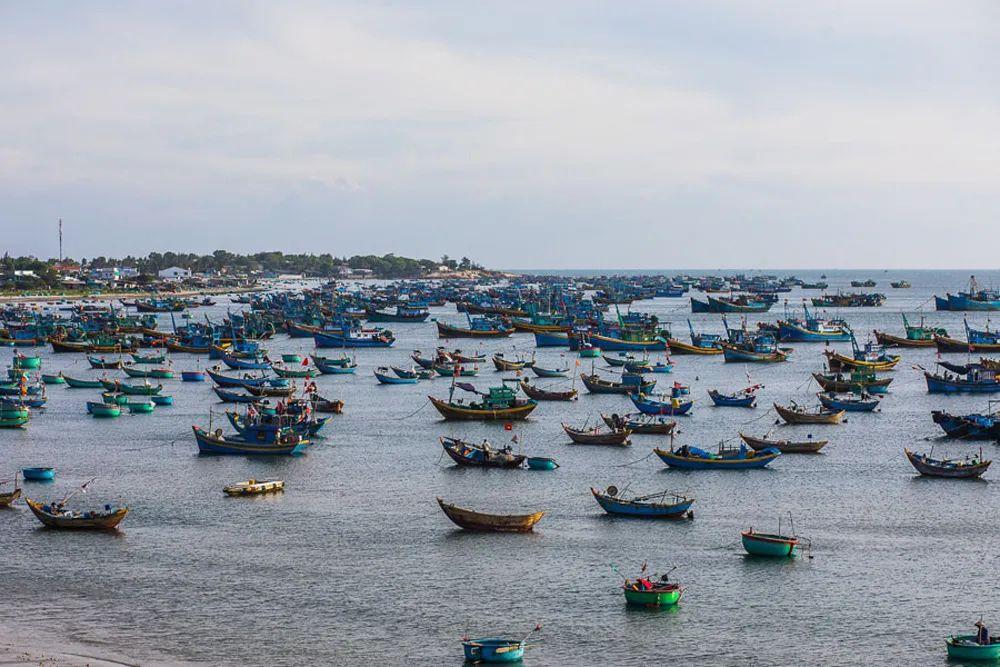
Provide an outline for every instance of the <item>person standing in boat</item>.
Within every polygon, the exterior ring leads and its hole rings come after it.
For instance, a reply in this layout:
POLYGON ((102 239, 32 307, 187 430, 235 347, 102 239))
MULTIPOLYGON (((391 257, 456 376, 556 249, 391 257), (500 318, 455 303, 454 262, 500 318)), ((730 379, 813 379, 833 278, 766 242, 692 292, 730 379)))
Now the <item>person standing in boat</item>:
POLYGON ((991 637, 988 629, 980 619, 975 625, 977 628, 976 642, 981 645, 987 645, 991 643, 991 637))

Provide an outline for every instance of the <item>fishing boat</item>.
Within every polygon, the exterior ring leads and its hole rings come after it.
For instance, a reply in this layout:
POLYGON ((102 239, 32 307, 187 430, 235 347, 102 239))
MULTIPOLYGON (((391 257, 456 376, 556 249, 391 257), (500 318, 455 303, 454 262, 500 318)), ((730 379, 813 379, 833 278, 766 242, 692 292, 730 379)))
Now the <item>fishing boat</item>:
POLYGON ((673 396, 668 400, 657 400, 652 398, 644 393, 629 393, 628 395, 634 405, 641 413, 649 415, 663 415, 668 416, 683 415, 689 412, 693 406, 693 400, 688 399, 686 400, 677 395, 673 396))
POLYGON ((431 379, 435 376, 433 371, 421 368, 415 368, 405 369, 391 365, 391 370, 397 377, 405 379, 415 379, 419 380, 424 379, 431 379))
MULTIPOLYGON (((18 483, 18 473, 16 470, 13 480, 14 488, 8 492, 0 492, 0 508, 6 508, 11 506, 22 494, 22 490, 18 483)), ((8 480, 0 480, 0 483, 6 484, 8 480)))
POLYGON ((469 327, 465 328, 444 323, 440 321, 435 321, 440 338, 497 338, 508 337, 514 333, 514 328, 506 325, 498 320, 483 318, 473 318, 469 317, 469 327))
POLYGON ((271 363, 271 369, 278 377, 289 378, 313 378, 318 375, 318 371, 312 368, 304 367, 300 364, 296 367, 289 366, 282 363, 271 363))
POLYGON ((721 345, 725 361, 731 363, 770 363, 786 361, 791 350, 787 348, 777 348, 775 337, 765 334, 759 334, 748 340, 739 344, 724 341, 721 345))
POLYGON ((812 439, 811 433, 806 441, 800 441, 778 440, 768 439, 768 433, 762 438, 750 436, 741 432, 739 436, 748 446, 757 451, 762 451, 768 449, 776 449, 783 454, 802 453, 817 453, 828 444, 828 440, 812 439))
POLYGON ((229 403, 251 403, 255 402, 259 399, 252 394, 236 391, 222 387, 217 386, 212 389, 222 402, 229 403))
POLYGON ((156 368, 148 369, 138 368, 128 363, 124 363, 121 368, 129 377, 138 378, 172 379, 176 376, 172 368, 156 368))
POLYGON ((1000 660, 1000 639, 995 640, 990 637, 981 620, 974 626, 978 629, 975 634, 949 636, 946 640, 947 655, 950 659, 966 661, 983 662, 995 662, 1000 660))
POLYGON ((847 375, 840 373, 823 373, 813 372, 812 376, 824 391, 840 393, 853 393, 886 394, 893 378, 889 377, 880 379, 874 371, 863 369, 854 369, 847 375))
POLYGON ((147 396, 159 393, 163 390, 163 384, 152 385, 147 382, 140 384, 131 384, 122 382, 118 380, 110 380, 102 379, 101 384, 103 388, 109 391, 117 391, 132 396, 147 396))
POLYGON ((91 367, 95 369, 122 369, 123 362, 121 358, 114 360, 108 360, 103 357, 98 358, 88 355, 87 360, 91 367))
POLYGON ((316 394, 312 394, 310 398, 310 403, 314 411, 318 412, 336 414, 341 414, 344 406, 344 402, 340 400, 331 400, 320 397, 316 394))
POLYGON ((972 329, 966 320, 962 320, 966 333, 966 341, 961 340, 942 335, 935 335, 933 339, 938 351, 942 353, 967 353, 1000 352, 1000 332, 990 330, 988 324, 986 329, 982 330, 972 329))
POLYGON ((262 375, 254 376, 247 374, 239 377, 228 376, 210 369, 205 372, 213 381, 218 387, 235 388, 254 386, 263 386, 269 383, 280 384, 275 382, 271 378, 262 375))
POLYGON ((982 450, 977 454, 960 459, 934 459, 928 455, 914 452, 904 448, 904 452, 908 460, 921 475, 937 477, 954 478, 979 478, 989 467, 992 460, 985 460, 982 455, 982 450))
POLYGON ((680 585, 669 581, 669 574, 663 574, 657 581, 655 575, 649 578, 644 574, 645 569, 644 565, 642 574, 634 580, 625 579, 622 588, 627 604, 649 608, 657 608, 677 605, 684 591, 680 585))
POLYGON ((864 412, 870 412, 875 410, 879 406, 880 401, 879 397, 866 394, 857 395, 853 394, 840 394, 832 392, 818 392, 817 396, 822 406, 829 411, 864 412))
POLYGON ((924 318, 921 317, 919 326, 911 326, 905 314, 902 314, 905 336, 901 337, 876 330, 872 332, 879 343, 886 347, 935 347, 935 336, 948 337, 947 329, 937 327, 929 327, 925 325, 924 318))
POLYGON ((484 440, 482 444, 478 445, 455 438, 441 436, 439 440, 444 450, 455 463, 462 466, 508 468, 520 468, 524 463, 526 458, 524 455, 514 454, 509 446, 497 449, 492 447, 488 441, 484 440))
POLYGON ((756 405, 756 391, 763 386, 758 384, 747 387, 731 394, 724 394, 716 390, 709 390, 708 393, 715 406, 726 407, 735 407, 754 408, 756 405))
POLYGON ((321 374, 350 374, 354 373, 358 366, 356 361, 346 356, 336 359, 318 356, 313 355, 312 358, 313 362, 321 374))
POLYGON ((0 399, 0 428, 22 428, 29 423, 31 416, 30 408, 21 400, 0 399))
POLYGON ((505 385, 500 387, 492 387, 485 393, 480 392, 470 384, 453 382, 448 400, 427 396, 433 405, 446 420, 524 420, 537 406, 539 402, 529 399, 517 399, 515 390, 505 385), (454 400, 454 387, 482 396, 480 400, 466 403, 462 399, 454 400))
POLYGON ((173 405, 174 400, 172 395, 153 395, 149 397, 152 403, 157 406, 173 405))
POLYGON ((653 391, 657 380, 645 380, 641 374, 623 373, 621 382, 606 380, 595 374, 581 374, 581 379, 588 392, 598 394, 630 394, 653 391))
POLYGON ((468 530, 494 532, 514 532, 518 533, 531 532, 544 515, 544 510, 527 514, 489 514, 463 508, 445 501, 439 496, 437 501, 442 510, 451 521, 462 528, 468 530))
POLYGON ((676 427, 677 422, 673 420, 668 420, 663 417, 638 413, 619 415, 615 413, 610 415, 601 414, 602 419, 609 428, 618 429, 626 428, 634 434, 663 435, 671 435, 676 427))
POLYGON ((414 306, 406 304, 397 304, 394 312, 389 312, 378 310, 374 308, 366 308, 365 317, 369 322, 388 323, 400 323, 423 322, 428 318, 430 313, 427 308, 414 306))
POLYGON ((533 365, 534 359, 519 359, 515 360, 507 359, 502 352, 497 352, 492 358, 496 370, 504 372, 513 371, 517 371, 525 369, 533 365))
POLYGON ((935 306, 937 311, 993 311, 1000 310, 1000 292, 994 289, 984 289, 980 287, 974 275, 970 277, 967 291, 960 291, 956 294, 946 293, 946 297, 942 298, 935 295, 935 306))
POLYGON ((739 447, 728 447, 722 443, 715 454, 693 446, 685 445, 668 451, 655 447, 654 452, 666 465, 672 468, 695 470, 735 470, 764 468, 781 454, 779 450, 770 448, 759 451, 752 450, 741 443, 739 447))
POLYGON ((26 481, 52 481, 55 477, 55 469, 51 467, 28 467, 22 469, 21 472, 26 481))
POLYGON ((473 377, 479 374, 479 367, 475 365, 467 365, 457 362, 450 362, 443 364, 435 364, 431 369, 441 377, 473 377))
POLYGON ((689 318, 687 322, 689 328, 691 343, 689 344, 674 338, 669 338, 668 341, 669 348, 672 354, 709 355, 715 355, 722 354, 722 337, 716 334, 696 333, 689 318))
POLYGON ((526 457, 526 465, 528 469, 540 471, 549 471, 557 469, 559 465, 554 459, 546 457, 526 457))
POLYGON ((101 530, 111 530, 116 528, 128 513, 128 507, 118 507, 107 504, 102 510, 79 511, 65 509, 62 502, 57 502, 49 504, 38 502, 26 497, 25 500, 35 517, 46 527, 57 529, 101 530))
POLYGON ((41 374, 41 379, 44 384, 52 385, 61 384, 66 384, 66 380, 61 372, 57 374, 41 374))
POLYGON ((849 341, 852 333, 850 328, 844 320, 830 320, 817 317, 809 311, 808 306, 803 303, 804 318, 790 317, 778 320, 777 325, 778 329, 777 334, 779 342, 844 342, 849 341))
POLYGON ((396 342, 392 332, 383 329, 367 330, 353 329, 348 327, 340 330, 328 330, 316 331, 313 335, 315 346, 319 348, 389 348, 396 342))
POLYGON ((181 371, 181 378, 183 382, 204 382, 206 379, 206 374, 201 371, 181 371))
POLYGON ((610 486, 604 491, 591 487, 591 492, 600 506, 609 514, 643 518, 664 518, 677 519, 689 516, 689 511, 695 500, 678 493, 667 491, 639 496, 629 496, 624 490, 620 490, 614 486, 610 486))
POLYGON ((157 365, 165 363, 167 354, 163 353, 158 355, 144 355, 133 353, 130 355, 135 364, 152 365, 157 365))
POLYGON ((223 489, 224 493, 229 496, 242 496, 259 495, 278 492, 284 490, 284 480, 262 480, 250 479, 248 480, 225 486, 223 489))
POLYGON ((534 331, 535 347, 568 347, 570 343, 568 332, 540 332, 534 331))
POLYGON ((153 412, 156 406, 156 404, 151 401, 138 401, 140 402, 129 401, 127 405, 129 412, 133 414, 148 414, 153 412))
POLYGON ((629 438, 632 432, 624 428, 612 428, 605 430, 599 426, 579 428, 572 427, 562 422, 562 427, 574 444, 625 446, 631 445, 629 438))
POLYGON ((295 455, 303 453, 310 444, 309 440, 293 432, 289 431, 282 433, 275 443, 260 443, 248 440, 240 436, 224 436, 220 428, 213 433, 196 426, 192 426, 199 452, 203 454, 242 455, 295 455))
POLYGON ((997 377, 997 371, 979 364, 971 364, 965 369, 965 373, 952 373, 947 371, 943 373, 932 373, 925 370, 924 375, 929 393, 995 393, 1000 392, 1000 381, 997 377))
POLYGON ((579 392, 575 389, 571 389, 566 391, 553 391, 541 388, 529 383, 527 378, 523 378, 519 385, 522 391, 530 398, 537 401, 569 401, 577 399, 579 392))
POLYGON ((114 418, 119 417, 122 413, 121 406, 116 403, 111 403, 88 401, 86 404, 87 412, 96 418, 114 418))
POLYGON ((741 542, 747 553, 755 556, 776 557, 793 557, 800 541, 799 537, 756 532, 752 527, 747 530, 741 532, 741 542))
POLYGON ((774 403, 773 406, 780 418, 789 424, 839 424, 846 413, 844 410, 832 411, 820 406, 813 409, 808 409, 791 401, 787 407, 774 403))
POLYGON ((566 377, 566 375, 569 371, 569 368, 555 369, 548 369, 540 367, 536 364, 532 364, 530 368, 535 375, 542 378, 559 378, 566 377))
POLYGON ((417 384, 420 378, 411 378, 401 377, 393 373, 389 367, 382 366, 374 369, 373 373, 380 384, 392 385, 411 384, 417 384))
POLYGON ((933 421, 940 426, 948 437, 970 440, 986 439, 991 440, 996 440, 1000 434, 1000 418, 996 413, 988 414, 974 413, 963 415, 953 415, 944 411, 936 410, 931 413, 933 421))
POLYGON ((834 373, 859 369, 879 372, 890 371, 898 364, 901 359, 900 355, 888 355, 881 346, 869 341, 863 349, 858 348, 855 342, 854 356, 850 357, 829 349, 824 351, 830 371, 834 373))
POLYGON ((715 297, 707 295, 705 301, 691 297, 691 303, 692 313, 761 313, 769 311, 774 302, 758 300, 749 295, 737 295, 727 298, 715 297))
POLYGON ((292 396, 295 392, 296 388, 293 386, 251 386, 245 387, 245 390, 251 394, 258 397, 278 397, 282 398, 292 396))

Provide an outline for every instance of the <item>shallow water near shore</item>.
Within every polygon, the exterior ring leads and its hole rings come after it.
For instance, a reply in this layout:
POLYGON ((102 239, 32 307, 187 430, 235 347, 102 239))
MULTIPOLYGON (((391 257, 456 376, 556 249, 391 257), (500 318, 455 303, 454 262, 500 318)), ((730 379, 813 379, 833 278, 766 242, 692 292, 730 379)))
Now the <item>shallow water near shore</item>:
MULTIPOLYGON (((448 395, 448 378, 397 387, 377 385, 371 369, 383 364, 408 365, 411 350, 431 351, 439 344, 486 352, 534 349, 530 334, 482 344, 467 340, 438 341, 433 323, 389 325, 399 340, 391 350, 359 350, 357 375, 319 377, 320 394, 347 402, 306 456, 268 460, 198 456, 191 424, 229 428, 210 385, 163 380, 176 405, 113 420, 91 419, 84 407, 99 391, 48 386, 49 406, 22 431, 0 432, 0 478, 26 466, 55 465, 55 483, 24 483, 25 496, 49 501, 96 475, 83 504, 123 499, 132 509, 118 534, 61 533, 42 529, 23 503, 0 514, 0 537, 5 545, 4 590, 12 633, 68 640, 125 655, 137 663, 170 661, 215 664, 461 664, 461 636, 503 633, 520 636, 542 623, 525 665, 638 664, 667 659, 684 665, 945 664, 945 636, 971 630, 974 620, 1000 621, 994 588, 1000 527, 993 520, 1000 469, 990 469, 982 481, 920 479, 902 454, 903 447, 953 457, 979 451, 980 444, 939 440, 930 410, 985 411, 987 396, 929 396, 919 366, 933 368, 935 351, 906 349, 880 413, 852 415, 840 426, 775 427, 771 402, 814 403, 817 387, 808 374, 821 369, 823 344, 797 344, 788 363, 749 367, 753 380, 764 385, 757 410, 713 408, 706 391, 743 388, 747 367, 712 357, 676 356, 673 375, 653 375, 662 389, 676 380, 690 385, 696 404, 691 416, 679 418, 678 442, 710 449, 739 433, 826 437, 831 443, 818 455, 781 456, 767 471, 670 472, 650 451, 670 440, 639 434, 628 449, 570 446, 559 422, 578 424, 633 409, 626 397, 586 394, 574 403, 542 403, 527 422, 513 427, 526 453, 556 458, 562 467, 550 472, 456 468, 441 452, 439 435, 503 444, 510 436, 500 424, 443 423, 425 397, 448 395), (650 522, 607 517, 588 491, 611 484, 641 493, 672 489, 695 496, 694 521, 650 522), (677 564, 673 577, 688 588, 678 608, 664 611, 627 609, 612 564, 629 576, 646 560, 657 573, 677 564), (484 535, 461 532, 439 511, 435 496, 472 508, 490 511, 547 510, 534 535, 484 535), (770 532, 791 511, 797 532, 811 539, 813 558, 773 561, 747 557, 739 544, 739 531, 751 527, 770 532), (285 493, 257 498, 225 498, 222 485, 251 477, 285 479, 285 493)), ((874 278, 889 300, 882 308, 828 311, 847 319, 862 342, 871 329, 902 332, 900 312, 926 311, 928 321, 963 339, 962 313, 934 313, 932 295, 961 289, 968 272, 829 272, 830 292, 854 279, 874 278), (893 291, 888 282, 908 278, 914 288, 893 291)), ((720 315, 691 315, 688 298, 638 302, 631 306, 672 322, 675 337, 687 340, 687 317, 697 329, 722 333, 720 315)), ((42 372, 94 377, 83 355, 46 352, 42 372)), ((272 356, 312 351, 312 340, 279 335, 265 345, 272 356)), ((543 348, 536 353, 540 366, 573 365, 575 356, 543 348)), ((204 367, 208 357, 174 354, 176 370, 204 367)), ((471 382, 484 389, 500 379, 490 362, 471 382)), ((432 317, 457 323, 463 318, 451 306, 432 309, 432 317)), ((820 292, 796 290, 784 296, 792 306, 820 292)), ((781 303, 768 314, 748 316, 751 324, 781 317, 781 303)), ((226 309, 221 305, 196 311, 220 320, 226 309)), ((968 313, 971 326, 985 326, 986 314, 968 313)), ((987 459, 999 453, 993 443, 981 443, 987 459)), ((797 272, 804 280, 817 280, 820 272, 797 272)))

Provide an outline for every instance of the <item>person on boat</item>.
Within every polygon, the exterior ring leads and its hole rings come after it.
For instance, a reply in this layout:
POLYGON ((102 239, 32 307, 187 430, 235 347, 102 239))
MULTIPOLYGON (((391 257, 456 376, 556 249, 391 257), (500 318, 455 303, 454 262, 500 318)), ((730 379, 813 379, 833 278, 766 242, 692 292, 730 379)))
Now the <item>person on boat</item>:
POLYGON ((981 619, 974 624, 977 629, 976 639, 976 643, 982 645, 987 645, 991 643, 991 637, 988 628, 983 623, 981 619))

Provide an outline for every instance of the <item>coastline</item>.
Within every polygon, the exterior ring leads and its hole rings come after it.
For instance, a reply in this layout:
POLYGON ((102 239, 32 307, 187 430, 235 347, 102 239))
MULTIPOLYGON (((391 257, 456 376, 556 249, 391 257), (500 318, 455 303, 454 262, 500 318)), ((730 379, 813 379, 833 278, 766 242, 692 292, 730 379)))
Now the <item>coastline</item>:
MULTIPOLYGON (((0 303, 48 303, 60 301, 114 301, 124 299, 130 299, 160 297, 164 296, 164 292, 146 291, 148 292, 124 292, 120 293, 91 295, 71 294, 0 296, 0 303)), ((179 291, 166 293, 171 297, 180 298, 186 298, 198 296, 212 296, 224 294, 235 294, 255 292, 261 290, 259 286, 252 287, 212 288, 179 291)))
POLYGON ((0 642, 0 666, 9 667, 135 667, 141 663, 135 661, 128 661, 120 656, 98 655, 89 647, 53 646, 43 648, 18 641, 3 639, 0 642))

